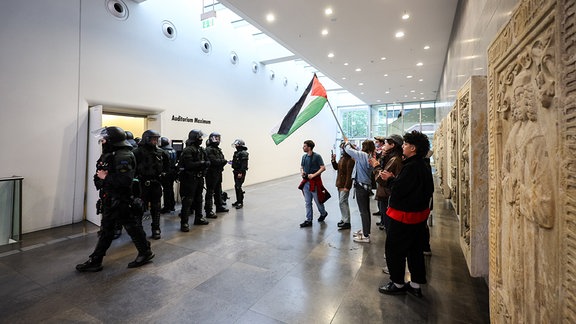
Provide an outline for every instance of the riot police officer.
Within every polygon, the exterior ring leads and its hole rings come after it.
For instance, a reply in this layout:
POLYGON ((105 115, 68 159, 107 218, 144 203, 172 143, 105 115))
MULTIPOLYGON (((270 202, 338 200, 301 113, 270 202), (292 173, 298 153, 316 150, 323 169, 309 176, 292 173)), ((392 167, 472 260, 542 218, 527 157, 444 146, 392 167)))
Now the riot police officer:
POLYGON ((160 148, 166 152, 168 156, 169 166, 169 170, 163 178, 162 176, 161 182, 163 190, 163 198, 164 204, 161 213, 169 213, 175 211, 175 204, 174 183, 177 178, 178 173, 177 164, 177 153, 175 149, 170 145, 170 140, 165 137, 160 137, 160 148))
POLYGON ((157 239, 161 239, 160 220, 160 212, 162 192, 161 178, 169 171, 169 159, 167 153, 158 147, 160 135, 157 131, 151 130, 146 130, 142 136, 141 144, 134 152, 137 164, 136 175, 140 184, 140 191, 141 197, 144 202, 145 206, 150 205, 150 212, 152 220, 151 226, 152 234, 152 238, 157 239))
POLYGON ((102 154, 97 162, 97 171, 94 177, 94 183, 99 192, 102 213, 101 230, 97 245, 87 261, 81 264, 76 265, 76 270, 80 272, 94 272, 101 271, 103 258, 113 239, 115 224, 119 222, 130 236, 138 251, 136 259, 128 264, 128 268, 139 267, 149 262, 154 256, 141 224, 141 220, 134 216, 131 210, 132 197, 131 186, 136 165, 136 161, 131 149, 131 145, 127 142, 124 130, 118 127, 106 127, 98 131, 98 136, 102 144, 102 154))
POLYGON ((181 218, 181 232, 189 232, 189 227, 188 220, 192 212, 194 212, 194 225, 206 225, 210 223, 202 216, 202 197, 205 173, 210 163, 206 155, 205 150, 201 146, 203 139, 203 134, 201 130, 194 129, 190 131, 186 142, 186 146, 181 155, 178 164, 179 168, 180 194, 182 199, 181 218))
POLYGON ((207 156, 210 162, 210 165, 207 170, 205 178, 206 183, 205 204, 205 213, 207 218, 217 218, 217 215, 213 212, 212 208, 215 203, 216 207, 216 212, 226 212, 230 211, 224 206, 222 199, 222 173, 227 162, 222 151, 219 147, 221 136, 218 132, 212 132, 206 142, 206 150, 207 156))
POLYGON ((231 205, 237 209, 243 208, 244 190, 243 192, 242 186, 244 182, 248 168, 248 162, 249 156, 245 142, 241 139, 237 139, 232 143, 232 147, 236 149, 233 156, 232 165, 235 186, 236 202, 231 205))

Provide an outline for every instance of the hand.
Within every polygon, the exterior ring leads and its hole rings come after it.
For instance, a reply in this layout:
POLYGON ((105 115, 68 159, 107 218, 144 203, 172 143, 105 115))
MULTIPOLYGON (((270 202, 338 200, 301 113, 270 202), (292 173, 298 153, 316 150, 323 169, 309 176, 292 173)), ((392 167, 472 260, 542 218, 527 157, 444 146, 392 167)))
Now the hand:
POLYGON ((336 154, 332 154, 331 157, 331 159, 334 163, 336 159, 336 154))
POLYGON ((374 168, 380 165, 379 161, 378 160, 374 158, 370 158, 369 161, 370 165, 374 168))
POLYGON ((385 181, 392 177, 394 177, 394 174, 388 171, 384 170, 383 170, 379 172, 379 176, 385 181))
POLYGON ((104 180, 106 177, 108 173, 108 171, 104 170, 97 170, 96 174, 98 178, 104 180))

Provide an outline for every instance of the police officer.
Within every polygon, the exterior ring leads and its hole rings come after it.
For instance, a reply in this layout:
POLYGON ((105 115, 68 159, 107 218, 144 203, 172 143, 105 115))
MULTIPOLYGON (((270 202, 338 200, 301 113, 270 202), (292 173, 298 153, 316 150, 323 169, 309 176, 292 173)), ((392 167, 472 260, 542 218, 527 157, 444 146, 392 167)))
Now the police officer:
POLYGON ((136 165, 136 161, 131 149, 131 145, 127 142, 125 131, 118 127, 106 127, 97 132, 102 144, 102 154, 97 162, 97 171, 94 177, 94 183, 100 194, 102 218, 101 224, 102 228, 96 247, 85 263, 76 265, 76 270, 80 272, 94 272, 101 271, 103 258, 113 239, 115 224, 119 222, 130 236, 138 251, 136 259, 128 264, 128 268, 139 267, 149 262, 154 256, 141 224, 141 220, 135 217, 131 211, 131 186, 136 165))
POLYGON ((169 167, 169 171, 161 180, 163 191, 163 195, 164 205, 162 209, 161 208, 161 213, 169 213, 175 211, 175 204, 174 183, 177 178, 178 173, 177 164, 177 153, 175 149, 170 145, 170 140, 165 137, 160 137, 160 148, 164 150, 168 154, 169 167))
POLYGON ((206 183, 205 206, 204 210, 207 218, 217 218, 217 215, 213 212, 212 208, 215 203, 216 206, 216 212, 226 212, 230 211, 224 206, 222 199, 222 174, 227 161, 224 156, 222 151, 219 147, 221 136, 218 132, 212 132, 206 142, 206 151, 210 164, 205 177, 206 183))
POLYGON ((232 147, 236 149, 233 156, 232 165, 235 186, 235 192, 237 201, 232 204, 237 210, 243 208, 244 190, 243 192, 242 185, 244 182, 248 168, 248 162, 249 156, 245 142, 241 139, 237 139, 232 143, 232 147))
POLYGON ((195 129, 190 131, 186 143, 186 148, 183 150, 178 163, 179 168, 180 190, 180 194, 182 199, 181 218, 181 232, 189 232, 189 227, 188 220, 192 212, 194 212, 194 225, 206 225, 210 223, 202 216, 202 197, 205 173, 210 163, 207 158, 205 150, 201 146, 203 139, 203 134, 201 130, 195 129))
POLYGON ((157 131, 151 130, 146 130, 142 136, 141 144, 134 152, 137 163, 136 176, 139 180, 141 197, 144 202, 145 206, 150 205, 150 212, 152 220, 151 226, 153 239, 161 239, 160 222, 160 211, 162 192, 161 178, 169 171, 169 159, 167 153, 158 147, 160 135, 157 131))

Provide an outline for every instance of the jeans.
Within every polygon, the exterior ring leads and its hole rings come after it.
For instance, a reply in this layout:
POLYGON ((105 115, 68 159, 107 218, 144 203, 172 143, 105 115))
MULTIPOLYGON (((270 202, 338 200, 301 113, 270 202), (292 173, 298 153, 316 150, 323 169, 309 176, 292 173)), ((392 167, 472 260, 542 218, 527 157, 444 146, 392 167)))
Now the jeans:
POLYGON ((339 193, 339 205, 341 213, 341 221, 344 223, 350 223, 350 216, 349 197, 350 191, 348 190, 340 190, 339 193))
POLYGON ((326 213, 324 205, 319 202, 318 197, 317 191, 311 192, 310 189, 310 182, 308 181, 307 180, 302 189, 305 201, 306 213, 306 218, 308 221, 312 221, 313 217, 312 203, 312 199, 313 199, 320 213, 320 215, 325 215, 326 213))
POLYGON ((363 187, 359 185, 355 185, 355 193, 358 206, 362 222, 362 228, 364 236, 369 236, 371 232, 371 226, 370 203, 370 199, 369 195, 370 191, 363 187))

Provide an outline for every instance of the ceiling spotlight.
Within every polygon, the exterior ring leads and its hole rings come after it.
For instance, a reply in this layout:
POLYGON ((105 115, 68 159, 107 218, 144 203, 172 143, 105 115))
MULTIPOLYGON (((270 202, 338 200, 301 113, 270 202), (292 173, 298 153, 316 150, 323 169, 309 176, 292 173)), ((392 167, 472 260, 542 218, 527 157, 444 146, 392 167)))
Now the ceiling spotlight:
POLYGON ((410 17, 410 15, 405 11, 403 15, 402 14, 402 19, 405 20, 409 19, 410 17))
POLYGON ((405 77, 409 79, 413 78, 413 76, 412 75, 408 75, 408 76, 405 77))
POLYGON ((388 77, 388 76, 387 72, 385 75, 384 73, 384 77, 388 77))
POLYGON ((426 50, 430 49, 430 47, 431 46, 427 45, 425 46, 424 47, 425 51, 426 50))
POLYGON ((346 62, 345 61, 344 66, 348 66, 350 64, 346 62))
POLYGON ((388 58, 384 57, 381 57, 380 60, 386 60, 388 58))
POLYGON ((345 77, 340 78, 343 80, 344 80, 348 79, 345 77))
POLYGON ((360 86, 363 86, 365 84, 361 82, 357 84, 360 86))
POLYGON ((333 11, 331 8, 326 8, 325 11, 325 15, 329 16, 330 15, 334 12, 333 11))
POLYGON ((356 68, 355 70, 356 72, 360 72, 363 70, 360 68, 356 68))
POLYGON ((421 62, 419 62, 415 65, 419 66, 423 66, 423 63, 421 62))
POLYGON ((404 32, 400 31, 398 31, 397 33, 396 31, 395 37, 397 38, 401 38, 405 36, 404 32))
POLYGON ((334 57, 334 53, 329 53, 328 56, 329 58, 333 58, 334 57))
POLYGON ((266 15, 266 19, 268 22, 272 22, 275 21, 275 17, 274 14, 270 13, 266 15))
POLYGON ((422 82, 423 82, 423 79, 420 79, 417 81, 422 82))
POLYGON ((391 92, 389 91, 385 91, 386 94, 389 94, 391 92))
POLYGON ((328 34, 328 29, 323 29, 321 32, 322 35, 325 36, 328 34))

